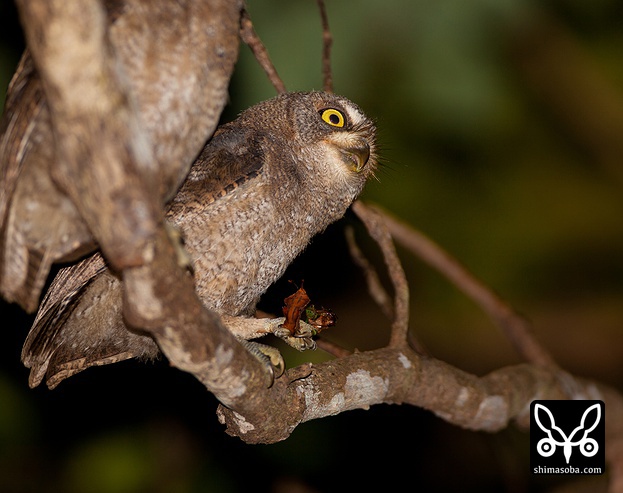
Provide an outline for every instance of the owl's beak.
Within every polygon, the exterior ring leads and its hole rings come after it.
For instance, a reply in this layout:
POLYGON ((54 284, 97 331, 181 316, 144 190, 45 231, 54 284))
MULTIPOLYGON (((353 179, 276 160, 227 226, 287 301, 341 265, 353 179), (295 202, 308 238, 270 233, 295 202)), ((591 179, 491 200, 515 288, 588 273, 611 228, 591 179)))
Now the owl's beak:
POLYGON ((363 140, 358 140, 355 145, 343 148, 340 149, 346 164, 351 165, 353 170, 358 173, 362 171, 369 160, 370 154, 370 146, 363 140))

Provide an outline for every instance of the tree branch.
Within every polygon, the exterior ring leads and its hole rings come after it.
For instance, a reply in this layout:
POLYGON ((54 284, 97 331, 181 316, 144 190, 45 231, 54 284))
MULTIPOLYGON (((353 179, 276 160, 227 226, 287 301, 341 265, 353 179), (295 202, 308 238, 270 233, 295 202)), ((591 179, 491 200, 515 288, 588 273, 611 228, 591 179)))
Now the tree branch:
POLYGON ((528 362, 555 370, 559 368, 550 354, 538 341, 534 336, 529 322, 513 310, 513 308, 475 277, 455 259, 425 235, 378 207, 373 207, 382 217, 395 240, 415 255, 445 276, 458 288, 481 307, 508 338, 520 355, 528 362))
POLYGON ((374 267, 365 256, 357 244, 355 238, 353 227, 348 227, 345 231, 347 243, 351 257, 355 263, 362 271, 365 277, 369 295, 377 304, 386 317, 391 320, 394 318, 394 309, 392 299, 382 285, 377 272, 374 267))
POLYGON ((322 37, 323 41, 322 60, 323 86, 324 91, 329 92, 333 92, 333 79, 331 65, 331 49, 333 41, 332 35, 330 29, 324 0, 317 0, 317 2, 320 13, 322 28, 322 37))
MULTIPOLYGON (((269 443, 287 438, 296 426, 303 422, 381 403, 409 404, 429 410, 447 422, 472 430, 495 432, 505 428, 513 420, 525 428, 528 423, 530 402, 535 399, 563 399, 567 397, 556 373, 528 364, 506 367, 479 378, 436 359, 421 356, 407 348, 387 348, 359 353, 311 366, 309 374, 302 378, 291 378, 301 370, 297 368, 286 371, 285 378, 279 379, 258 404, 271 416, 268 420, 257 421, 247 415, 221 406, 218 412, 220 421, 227 425, 227 432, 249 443, 269 443)), ((591 398, 605 400, 608 411, 606 443, 616 446, 623 432, 623 401, 618 393, 611 388, 585 380, 577 379, 577 385, 591 398)))
POLYGON ((270 59, 268 52, 261 40, 255 31, 253 24, 247 11, 243 9, 240 24, 240 37, 249 47, 275 89, 280 94, 287 92, 286 86, 281 78, 280 78, 274 65, 270 59))
POLYGON ((400 347, 406 345, 409 320, 409 292, 408 285, 404 271, 398 257, 389 232, 380 213, 366 206, 361 201, 357 201, 352 206, 353 210, 365 225, 370 235, 377 243, 381 249, 393 284, 395 293, 394 304, 394 316, 389 345, 391 347, 400 347))

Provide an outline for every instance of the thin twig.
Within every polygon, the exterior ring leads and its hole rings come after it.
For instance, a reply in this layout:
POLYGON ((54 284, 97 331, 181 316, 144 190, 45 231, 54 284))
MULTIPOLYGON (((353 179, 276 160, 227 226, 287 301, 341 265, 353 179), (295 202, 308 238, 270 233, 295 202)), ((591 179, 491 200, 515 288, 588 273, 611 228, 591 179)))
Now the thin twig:
POLYGON ((240 37, 249 47, 253 53, 256 59, 266 74, 273 86, 280 95, 287 92, 286 86, 278 74, 268 54, 268 52, 253 27, 253 24, 247 11, 243 9, 240 22, 240 37))
POLYGON ((434 242, 423 234, 412 227, 377 207, 372 208, 381 215, 386 226, 395 240, 445 276, 458 288, 481 307, 498 326, 525 360, 537 365, 551 369, 558 369, 558 365, 546 349, 542 347, 533 334, 529 322, 517 313, 504 301, 480 281, 455 259, 434 242))
POLYGON ((379 306, 388 319, 393 320, 394 316, 394 309, 392 299, 383 286, 380 280, 377 272, 374 267, 365 256, 359 247, 356 242, 353 227, 346 227, 345 233, 350 255, 355 263, 362 271, 365 277, 369 293, 372 298, 379 306))
POLYGON ((384 222, 383 216, 357 200, 352 206, 353 210, 364 224, 370 235, 377 243, 382 251, 395 292, 394 307, 394 318, 391 331, 389 347, 399 347, 407 344, 407 338, 409 319, 409 290, 405 274, 395 249, 390 233, 384 222))
POLYGON ((323 87, 326 92, 333 92, 333 82, 331 64, 331 48, 333 40, 331 32, 329 27, 328 18, 325 5, 324 0, 316 0, 320 11, 323 33, 322 72, 323 70, 323 87))

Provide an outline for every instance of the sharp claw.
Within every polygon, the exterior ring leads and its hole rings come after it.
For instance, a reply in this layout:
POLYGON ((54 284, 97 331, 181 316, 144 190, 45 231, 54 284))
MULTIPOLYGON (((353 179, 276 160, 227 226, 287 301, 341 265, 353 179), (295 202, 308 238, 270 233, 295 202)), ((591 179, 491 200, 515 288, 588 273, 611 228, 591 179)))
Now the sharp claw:
POLYGON ((292 335, 289 330, 280 326, 279 326, 274 329, 273 333, 275 336, 285 340, 290 337, 292 337, 292 335))
POLYGON ((303 338, 304 342, 305 340, 305 348, 303 349, 310 350, 315 350, 317 346, 315 340, 310 337, 303 338))
POLYGON ((299 351, 312 350, 316 350, 316 342, 310 337, 286 337, 282 339, 290 346, 299 351))
POLYGON ((260 361, 269 372, 270 376, 270 381, 267 387, 271 387, 275 379, 280 377, 285 372, 285 363, 279 351, 274 347, 252 341, 241 340, 240 341, 247 350, 260 361))
POLYGON ((285 328, 280 325, 275 326, 270 330, 275 336, 287 341, 288 338, 309 338, 313 336, 315 332, 314 328, 309 324, 301 320, 294 334, 292 334, 289 330, 285 328))
POLYGON ((280 357, 277 362, 273 361, 272 357, 271 360, 271 367, 273 371, 273 380, 282 376, 285 371, 285 363, 282 357, 280 357))

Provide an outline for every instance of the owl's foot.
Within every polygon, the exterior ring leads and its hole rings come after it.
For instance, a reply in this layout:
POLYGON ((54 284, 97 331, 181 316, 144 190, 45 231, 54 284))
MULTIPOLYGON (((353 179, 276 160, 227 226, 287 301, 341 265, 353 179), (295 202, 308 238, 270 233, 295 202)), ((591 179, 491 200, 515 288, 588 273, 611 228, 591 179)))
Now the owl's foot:
POLYGON ((285 372, 285 363, 279 350, 271 346, 252 341, 242 340, 239 342, 254 356, 269 369, 270 381, 268 387, 272 386, 275 379, 280 377, 285 372))
POLYGON ((286 336, 280 338, 290 346, 299 351, 311 350, 315 350, 317 346, 315 341, 310 337, 298 337, 286 336))
POLYGON ((291 334, 289 330, 279 325, 276 326, 273 332, 274 335, 280 338, 289 345, 299 351, 310 350, 316 350, 316 343, 312 337, 316 332, 311 325, 300 320, 298 327, 294 335, 291 334))

